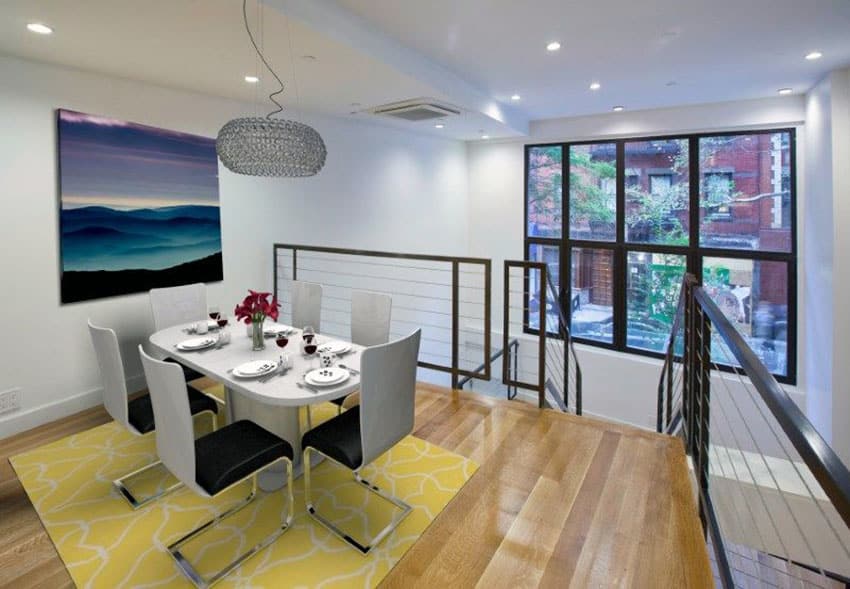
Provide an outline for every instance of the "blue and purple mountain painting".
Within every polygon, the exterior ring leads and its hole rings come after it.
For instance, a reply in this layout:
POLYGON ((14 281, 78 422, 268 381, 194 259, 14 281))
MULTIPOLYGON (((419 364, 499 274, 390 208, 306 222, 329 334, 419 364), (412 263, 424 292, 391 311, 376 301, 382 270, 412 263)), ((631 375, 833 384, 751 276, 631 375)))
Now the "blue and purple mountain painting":
POLYGON ((218 194, 217 160, 214 140, 107 118, 59 110, 59 138, 61 206, 62 302, 70 302, 147 290, 151 288, 222 279, 220 214, 218 194))

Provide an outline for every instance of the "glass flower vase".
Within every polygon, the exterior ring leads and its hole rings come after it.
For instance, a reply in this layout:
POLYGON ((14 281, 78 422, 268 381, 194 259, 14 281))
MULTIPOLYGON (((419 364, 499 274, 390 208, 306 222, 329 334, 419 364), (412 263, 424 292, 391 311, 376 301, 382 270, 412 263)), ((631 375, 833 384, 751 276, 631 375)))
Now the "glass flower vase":
POLYGON ((263 321, 253 321, 252 324, 252 351, 261 351, 265 349, 265 342, 263 332, 263 321))

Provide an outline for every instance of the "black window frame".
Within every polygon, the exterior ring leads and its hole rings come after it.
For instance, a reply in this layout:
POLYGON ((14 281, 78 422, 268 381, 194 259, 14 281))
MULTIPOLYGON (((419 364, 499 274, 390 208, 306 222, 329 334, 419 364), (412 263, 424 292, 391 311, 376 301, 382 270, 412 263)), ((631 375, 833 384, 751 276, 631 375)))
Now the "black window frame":
MULTIPOLYGON (((787 369, 785 375, 774 374, 777 381, 796 386, 798 374, 797 273, 798 260, 797 177, 796 127, 767 127, 757 129, 610 138, 526 144, 524 148, 523 260, 530 260, 531 245, 544 245, 558 248, 560 282, 557 286, 560 300, 571 319, 572 310, 568 304, 572 281, 572 248, 613 249, 613 339, 611 343, 574 336, 574 341, 582 344, 646 357, 663 358, 663 353, 627 346, 627 252, 665 253, 685 256, 686 270, 702 280, 704 258, 729 258, 787 263, 787 369), (700 246, 700 199, 701 181, 699 165, 699 139, 707 137, 758 135, 772 133, 789 133, 789 162, 791 247, 789 252, 783 252, 710 247, 700 246), (677 140, 688 141, 689 171, 689 211, 688 246, 625 241, 626 188, 625 145, 631 142, 677 140), (570 239, 570 213, 569 146, 614 143, 616 151, 616 239, 612 241, 570 239), (561 200, 561 237, 530 237, 528 233, 529 177, 529 156, 532 149, 558 146, 562 149, 561 200)), ((528 284, 526 279, 525 291, 524 332, 536 336, 540 330, 530 326, 528 309, 528 284)), ((734 372, 735 368, 717 363, 724 372, 734 372)), ((560 337, 555 333, 547 333, 547 337, 560 337)))

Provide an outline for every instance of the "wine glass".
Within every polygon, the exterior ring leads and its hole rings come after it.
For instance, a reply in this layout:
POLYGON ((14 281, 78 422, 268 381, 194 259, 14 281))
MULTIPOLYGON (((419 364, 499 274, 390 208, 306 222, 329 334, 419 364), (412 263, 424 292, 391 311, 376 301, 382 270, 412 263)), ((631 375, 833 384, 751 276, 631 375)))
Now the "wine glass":
POLYGON ((283 331, 277 334, 275 341, 278 347, 282 349, 286 347, 289 342, 287 335, 283 331))
POLYGON ((315 359, 318 348, 317 344, 312 338, 309 342, 305 341, 303 347, 304 352, 307 357, 311 360, 311 369, 315 368, 313 361, 315 359))
POLYGON ((228 324, 228 319, 226 315, 227 314, 223 314, 219 313, 217 318, 216 320, 219 327, 219 328, 223 328, 227 326, 228 324))
POLYGON ((209 308, 209 315, 210 319, 218 321, 220 315, 218 306, 212 306, 210 307, 209 308))
POLYGON ((312 343, 315 339, 315 331, 313 327, 308 325, 303 328, 302 333, 302 337, 305 343, 312 343))

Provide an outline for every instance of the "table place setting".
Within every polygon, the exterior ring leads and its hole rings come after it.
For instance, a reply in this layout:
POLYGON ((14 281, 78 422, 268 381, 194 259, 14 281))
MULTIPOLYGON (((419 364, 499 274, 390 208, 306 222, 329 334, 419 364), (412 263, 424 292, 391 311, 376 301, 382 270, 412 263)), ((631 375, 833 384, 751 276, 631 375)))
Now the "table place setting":
POLYGON ((202 353, 214 350, 220 349, 230 343, 230 332, 222 331, 216 335, 210 335, 193 338, 188 339, 178 343, 173 346, 177 349, 184 352, 195 352, 202 353))

